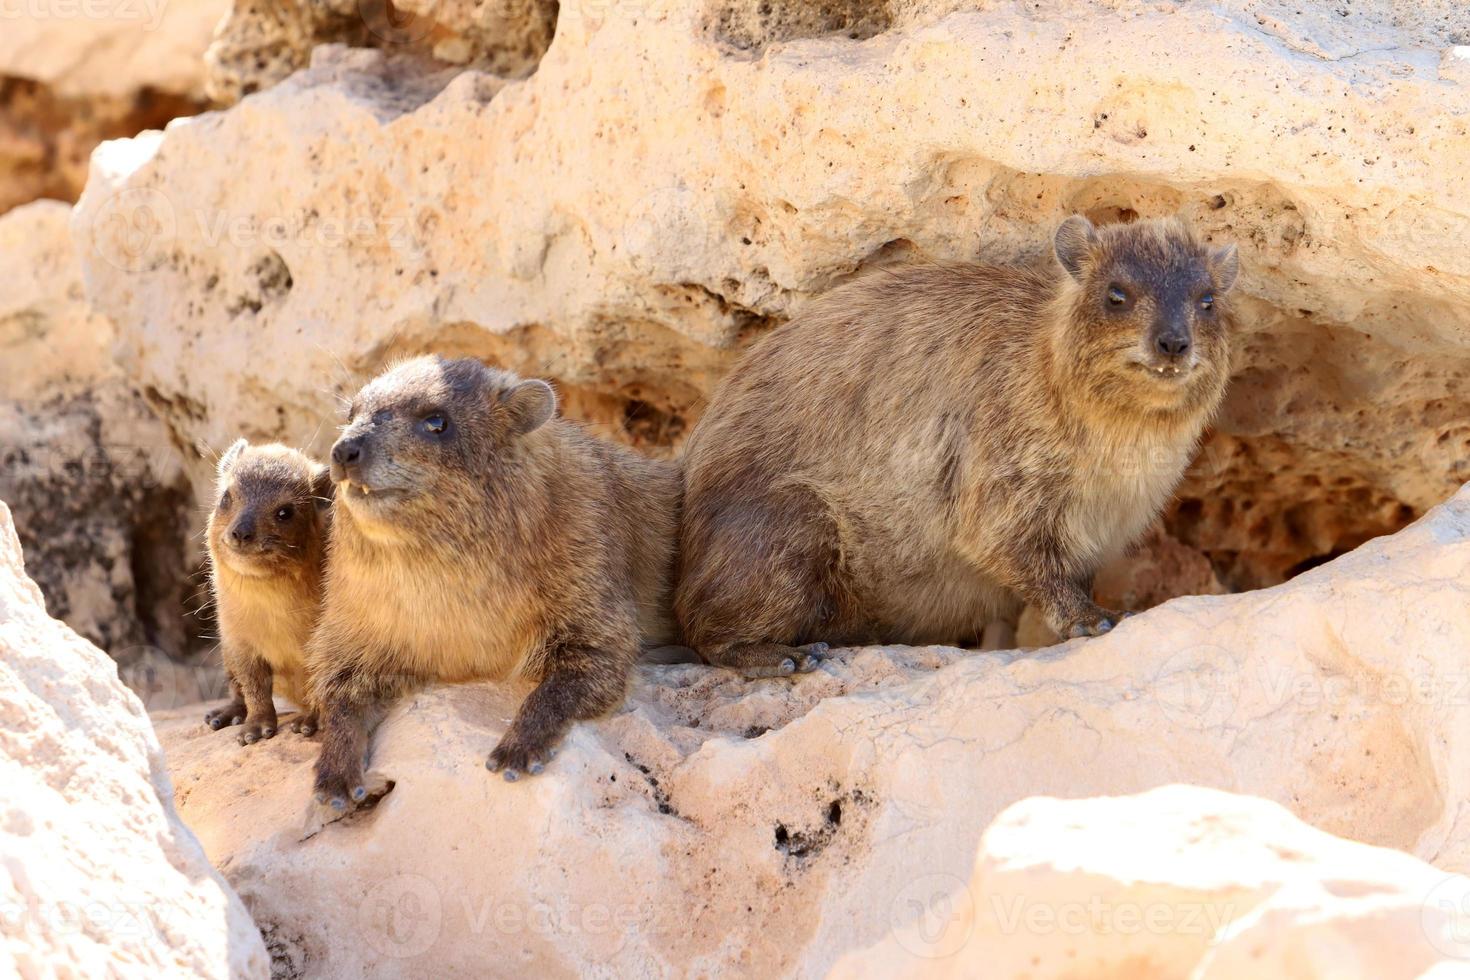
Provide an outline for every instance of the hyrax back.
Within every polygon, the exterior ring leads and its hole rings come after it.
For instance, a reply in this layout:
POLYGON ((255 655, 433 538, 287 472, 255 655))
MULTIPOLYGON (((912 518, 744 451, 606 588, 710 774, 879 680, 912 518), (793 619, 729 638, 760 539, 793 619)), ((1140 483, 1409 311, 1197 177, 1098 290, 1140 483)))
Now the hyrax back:
POLYGON ((305 650, 320 607, 332 488, 327 469, 296 450, 280 445, 252 447, 242 438, 218 460, 217 497, 207 528, 212 584, 219 623, 224 664, 231 683, 232 703, 208 713, 205 720, 213 729, 243 723, 242 745, 273 736, 278 725, 272 697, 273 688, 304 709, 292 726, 309 736, 316 725, 305 668, 305 650))
POLYGON ((545 382, 517 378, 473 361, 424 357, 404 363, 375 379, 359 392, 332 455, 332 474, 338 485, 323 618, 311 644, 311 663, 326 716, 324 749, 318 765, 318 800, 340 808, 365 796, 362 762, 372 715, 388 699, 423 682, 518 677, 538 681, 489 761, 509 778, 540 771, 571 720, 599 715, 618 704, 641 643, 662 644, 673 639, 670 586, 680 489, 679 469, 593 438, 555 415, 555 396, 545 382))
POLYGON ((1177 221, 1097 228, 1073 216, 1054 237, 1056 263, 1033 267, 921 266, 870 276, 835 291, 755 345, 718 390, 690 438, 685 457, 686 493, 676 610, 687 641, 712 663, 763 671, 792 659, 791 645, 816 640, 851 642, 974 642, 987 619, 1034 602, 1061 636, 1092 635, 1109 629, 1117 616, 1097 607, 1090 598, 1091 574, 1144 530, 1173 491, 1224 391, 1229 373, 1229 292, 1238 269, 1234 249, 1205 248, 1177 221))

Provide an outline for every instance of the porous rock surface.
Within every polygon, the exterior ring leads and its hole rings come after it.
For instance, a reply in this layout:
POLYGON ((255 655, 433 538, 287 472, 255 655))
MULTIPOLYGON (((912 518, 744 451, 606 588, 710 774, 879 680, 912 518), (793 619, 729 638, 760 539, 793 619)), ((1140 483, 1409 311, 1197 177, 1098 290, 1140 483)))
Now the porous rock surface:
MULTIPOLYGON (((70 207, 56 201, 39 201, 0 216, 0 267, 7 273, 6 288, 0 291, 0 498, 10 503, 26 553, 27 570, 46 594, 49 612, 113 655, 129 672, 168 653, 178 657, 190 650, 197 628, 181 614, 202 604, 189 585, 196 514, 178 446, 112 357, 116 334, 111 322, 86 303, 68 229, 70 207)), ((190 700, 214 693, 195 690, 190 700)))
POLYGON ((227 0, 10 0, 0 12, 0 212, 39 197, 75 200, 86 177, 88 155, 100 140, 129 136, 199 110, 205 105, 203 56, 215 25, 229 6, 227 0))
POLYGON ((1276 803, 1196 787, 1170 786, 1129 797, 1077 800, 1030 798, 1002 812, 984 835, 970 880, 934 878, 916 890, 921 916, 876 946, 843 958, 832 977, 986 977, 1232 980, 1371 980, 1470 975, 1466 927, 1470 919, 1470 879, 1453 876, 1402 853, 1341 840, 1302 823, 1276 803))
POLYGON ((0 975, 12 977, 265 977, 270 962, 260 935, 238 897, 210 865, 196 839, 179 819, 159 743, 141 703, 119 682, 114 662, 46 612, 40 592, 26 576, 9 509, 0 503, 0 718, 0 938, 0 975))
POLYGON ((130 372, 157 391, 180 440, 222 446, 239 434, 327 448, 342 395, 397 354, 468 353, 558 382, 571 413, 655 451, 676 446, 742 348, 842 279, 892 262, 975 258, 1008 261, 1045 254, 1050 228, 1074 210, 1103 221, 1183 213, 1207 239, 1241 246, 1239 354, 1229 400, 1167 523, 1173 538, 1206 554, 1227 589, 1275 583, 1410 521, 1465 480, 1470 437, 1470 88, 1460 47, 1470 42, 1470 10, 1456 0, 1361 0, 1349 6, 1269 0, 1061 2, 712 0, 565 1, 534 73, 518 80, 379 49, 316 48, 312 66, 230 108, 100 150, 74 224, 90 299, 117 323, 130 372))
POLYGON ((183 815, 269 937, 278 974, 337 976, 652 974, 819 975, 869 946, 875 961, 911 953, 902 968, 919 974, 1001 960, 1051 975, 1124 976, 1133 950, 1169 977, 1184 963, 1215 964, 1199 976, 1330 976, 1293 966, 1335 940, 1404 976, 1448 936, 1463 938, 1464 883, 1437 884, 1470 863, 1470 693, 1465 686, 1464 639, 1470 632, 1470 487, 1411 526, 1268 591, 1177 599, 1125 622, 1109 634, 1029 655, 902 647, 842 650, 811 675, 755 682, 704 666, 641 667, 625 707, 609 719, 575 726, 546 774, 507 784, 482 766, 525 690, 485 683, 432 688, 397 704, 372 740, 372 765, 395 785, 377 806, 302 838, 316 745, 289 733, 243 749, 228 731, 208 732, 197 710, 156 717, 183 815), (992 895, 1073 901, 1195 900, 1230 905, 1229 942, 1208 954, 1200 937, 1079 931, 1068 939, 1083 961, 1117 969, 1066 973, 1065 946, 972 923, 982 944, 943 964, 904 943, 943 934, 954 894, 969 882, 975 903, 992 895), (981 833, 1007 806, 1032 796, 1083 797, 1138 793, 1177 782, 1266 797, 1324 832, 1403 851, 1436 865, 1335 842, 1258 803, 1156 794, 1128 803, 1034 804, 1011 813, 982 844, 981 833), (1414 894, 1424 895, 1426 930, 1406 948, 1414 894), (1261 951, 1262 973, 1241 966, 1261 951))

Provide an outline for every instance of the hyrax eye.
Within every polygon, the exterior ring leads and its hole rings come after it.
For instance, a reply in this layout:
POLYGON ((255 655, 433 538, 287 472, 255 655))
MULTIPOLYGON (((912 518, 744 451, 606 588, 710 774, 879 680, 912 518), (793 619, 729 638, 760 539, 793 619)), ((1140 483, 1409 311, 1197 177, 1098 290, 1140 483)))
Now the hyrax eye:
POLYGON ((281 507, 276 511, 275 516, 278 521, 283 523, 291 520, 295 513, 293 505, 286 505, 281 507))
POLYGON ((448 425, 448 421, 444 415, 437 413, 426 416, 421 423, 422 429, 426 432, 435 435, 443 434, 447 429, 448 425))
POLYGON ((1212 293, 1206 293, 1199 298, 1199 305, 1202 310, 1212 310, 1214 303, 1214 297, 1212 293))
POLYGON ((222 510, 228 509, 232 502, 232 497, 229 491, 227 490, 222 495, 219 502, 219 508, 222 510))
POLYGON ((1110 304, 1114 306, 1120 306, 1127 302, 1128 298, 1128 294, 1122 287, 1115 285, 1110 285, 1107 292, 1107 297, 1110 304))

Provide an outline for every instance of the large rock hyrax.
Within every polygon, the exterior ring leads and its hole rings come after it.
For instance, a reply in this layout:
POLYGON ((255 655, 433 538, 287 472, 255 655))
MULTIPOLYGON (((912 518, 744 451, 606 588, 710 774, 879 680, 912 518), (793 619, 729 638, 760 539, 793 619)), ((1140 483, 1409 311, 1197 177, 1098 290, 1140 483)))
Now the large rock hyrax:
POLYGON ((324 714, 324 742, 316 777, 316 800, 341 810, 369 795, 363 763, 371 726, 388 701, 424 682, 519 677, 537 682, 486 764, 509 778, 541 771, 570 723, 607 712, 619 703, 642 640, 654 646, 673 639, 670 590, 680 488, 679 468, 597 439, 557 416, 554 391, 541 380, 522 380, 469 359, 421 357, 384 372, 359 391, 332 455, 332 476, 338 483, 323 616, 311 644, 311 661, 324 714))
POLYGON ((316 730, 316 719, 305 669, 305 649, 319 611, 332 488, 327 469, 294 449, 279 445, 252 447, 243 439, 232 445, 217 462, 217 500, 206 527, 211 579, 220 630, 223 663, 230 682, 231 702, 205 715, 210 728, 244 724, 239 740, 244 745, 275 735, 277 728, 273 689, 303 708, 291 727, 308 736, 316 730))
POLYGON ((1034 604, 1064 638, 1103 633, 1119 618, 1091 600, 1091 575, 1144 531, 1170 496, 1224 392, 1229 374, 1230 291, 1239 266, 1234 247, 1209 248, 1177 220, 1097 227, 1075 215, 1057 229, 1053 260, 1032 267, 918 266, 872 275, 836 290, 756 344, 719 388, 690 438, 685 455, 686 496, 676 608, 685 639, 712 663, 756 673, 808 668, 815 657, 793 647, 807 641, 974 643, 987 620, 1014 613, 1019 600, 1034 604))

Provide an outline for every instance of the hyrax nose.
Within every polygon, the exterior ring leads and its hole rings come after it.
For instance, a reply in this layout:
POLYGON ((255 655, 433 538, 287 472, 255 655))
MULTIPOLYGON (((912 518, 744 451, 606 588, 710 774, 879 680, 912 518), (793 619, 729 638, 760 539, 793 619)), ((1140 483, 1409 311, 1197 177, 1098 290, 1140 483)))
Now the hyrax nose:
POLYGON ((338 441, 334 446, 331 453, 332 460, 337 464, 344 467, 353 465, 361 461, 363 453, 361 439, 355 437, 338 441))
POLYGON ((229 537, 233 545, 239 546, 255 540, 255 529, 253 523, 241 521, 235 524, 229 531, 229 537))
POLYGON ((1165 334, 1159 336, 1156 341, 1157 350, 1164 355, 1174 357, 1179 357, 1189 353, 1191 342, 1187 336, 1179 334, 1165 334))

